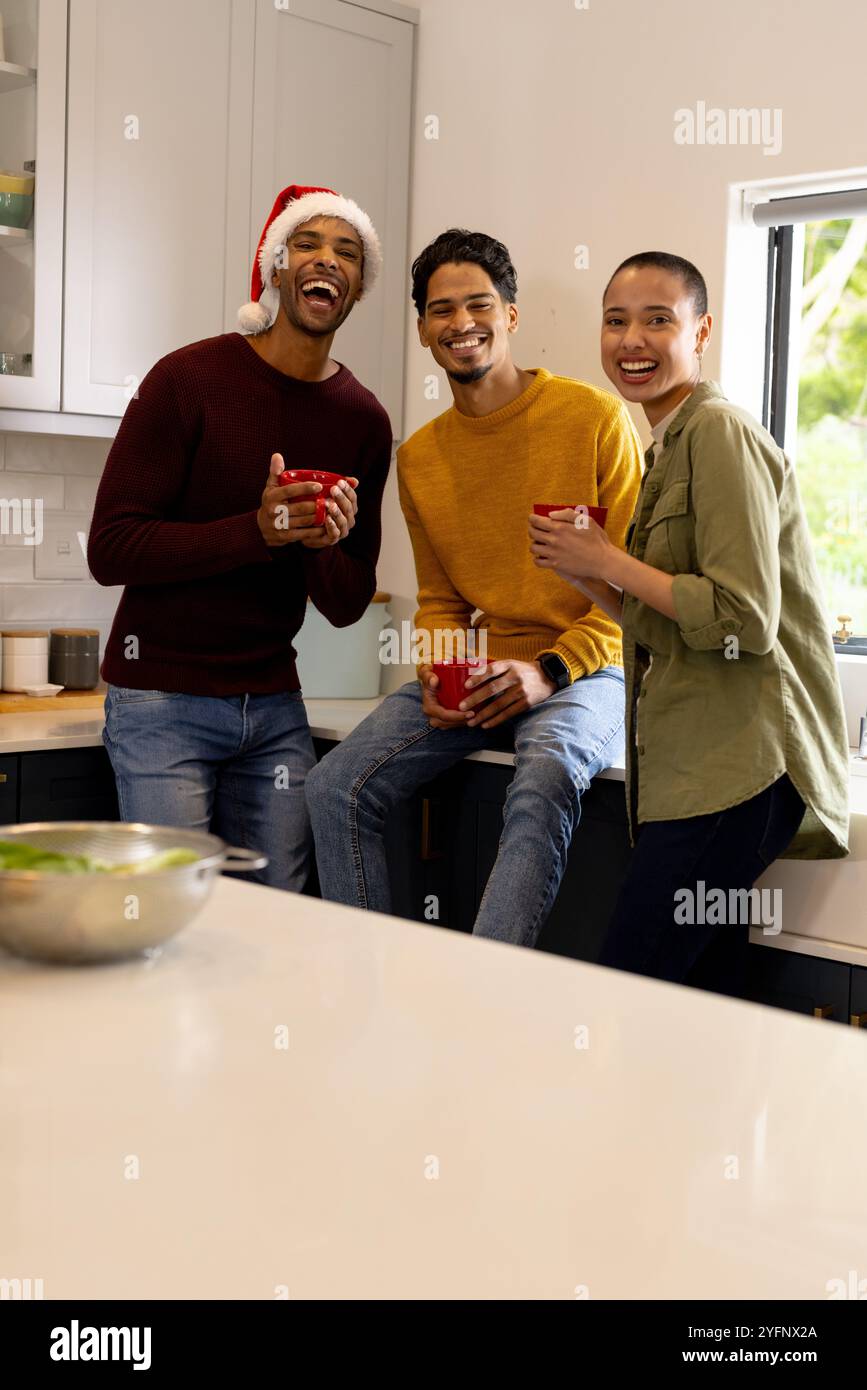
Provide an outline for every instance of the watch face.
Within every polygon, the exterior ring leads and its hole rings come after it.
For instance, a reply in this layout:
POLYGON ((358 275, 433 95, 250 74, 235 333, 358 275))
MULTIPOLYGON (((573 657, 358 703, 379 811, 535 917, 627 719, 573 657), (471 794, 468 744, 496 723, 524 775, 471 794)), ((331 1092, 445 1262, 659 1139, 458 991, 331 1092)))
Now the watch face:
POLYGON ((568 667, 557 654, 547 653, 542 659, 543 668, 550 679, 560 686, 564 685, 568 679, 568 667))

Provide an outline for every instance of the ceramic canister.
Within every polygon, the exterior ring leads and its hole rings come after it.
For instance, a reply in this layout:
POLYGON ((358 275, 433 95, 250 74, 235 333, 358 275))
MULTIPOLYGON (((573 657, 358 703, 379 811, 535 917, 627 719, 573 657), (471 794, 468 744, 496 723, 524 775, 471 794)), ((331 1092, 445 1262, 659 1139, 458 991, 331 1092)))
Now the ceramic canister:
POLYGON ((99 630, 87 629, 52 629, 50 636, 49 661, 49 680, 70 689, 94 689, 99 681, 99 630))
POLYGON ((3 646, 3 690, 10 692, 21 692, 26 686, 46 683, 48 679, 48 665, 49 635, 47 631, 37 630, 4 630, 1 635, 3 646))

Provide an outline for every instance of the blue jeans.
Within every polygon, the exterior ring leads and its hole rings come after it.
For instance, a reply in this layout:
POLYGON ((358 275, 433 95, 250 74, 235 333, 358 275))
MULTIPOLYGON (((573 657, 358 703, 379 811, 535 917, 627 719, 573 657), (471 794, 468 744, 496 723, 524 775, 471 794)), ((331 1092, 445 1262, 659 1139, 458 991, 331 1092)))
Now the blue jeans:
POLYGON ((210 831, 233 845, 263 852, 270 858, 266 868, 237 877, 292 891, 302 891, 312 865, 312 838, 304 796, 304 781, 316 758, 301 692, 214 697, 108 686, 103 739, 114 769, 121 819, 210 831))
MULTIPOLYGON (((479 908, 474 934, 532 947, 558 893, 572 834, 580 815, 580 798, 594 775, 617 760, 623 754, 624 686, 622 669, 610 667, 580 679, 512 721, 516 768, 508 790, 498 855, 479 908)), ((499 730, 432 728, 422 710, 420 684, 414 680, 391 695, 309 774, 306 794, 313 827, 322 896, 339 903, 389 913, 390 893, 383 832, 388 812, 422 785, 475 750, 504 745, 499 730)))

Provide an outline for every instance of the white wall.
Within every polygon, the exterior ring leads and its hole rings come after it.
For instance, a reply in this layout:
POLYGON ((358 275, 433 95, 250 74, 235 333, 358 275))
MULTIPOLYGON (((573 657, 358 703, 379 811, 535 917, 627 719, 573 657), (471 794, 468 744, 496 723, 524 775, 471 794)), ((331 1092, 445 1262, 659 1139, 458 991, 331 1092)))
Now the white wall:
MULTIPOLYGON (((521 323, 514 354, 522 367, 541 366, 608 387, 599 365, 598 334, 601 294, 609 274, 625 256, 643 249, 672 250, 696 262, 708 281, 713 309, 722 306, 729 184, 856 167, 865 163, 864 53, 867 48, 867 20, 862 0, 785 0, 775 5, 756 0, 589 0, 589 10, 576 9, 573 0, 415 0, 420 11, 410 247, 413 256, 441 230, 457 224, 496 235, 509 246, 518 272, 521 323), (676 145, 673 112, 700 102, 710 107, 768 107, 782 110, 782 151, 772 157, 751 146, 676 145), (589 246, 590 269, 574 269, 574 246, 589 246), (438 116, 439 140, 425 139, 424 118, 438 116)), ((392 592, 395 616, 412 616, 415 593, 414 569, 392 478, 387 497, 379 586, 392 592)), ((407 434, 451 404, 445 383, 438 403, 424 400, 424 380, 433 360, 418 346, 412 314, 406 377, 407 434)), ((706 358, 706 376, 720 375, 719 331, 706 358)), ((404 674, 391 670, 388 689, 404 674)))
MULTIPOLYGON (((0 434, 0 498, 42 499, 45 521, 57 513, 72 512, 86 516, 85 531, 89 529, 97 487, 112 440, 108 439, 73 438, 19 433, 0 434)), ((24 536, 0 535, 0 626, 7 629, 60 626, 85 626, 100 629, 103 650, 122 588, 102 588, 91 580, 36 580, 34 572, 35 547, 24 545, 24 536)))
MULTIPOLYGON (((675 250, 696 261, 707 277, 714 309, 722 304, 730 184, 850 168, 865 162, 864 58, 867 26, 862 0, 825 0, 821 7, 799 0, 773 5, 754 0, 589 0, 589 10, 575 9, 574 0, 419 0, 410 255, 455 223, 494 234, 509 245, 518 270, 521 326, 514 350, 522 367, 542 365, 607 386, 598 361, 599 304, 606 277, 623 256, 644 248, 675 250), (703 100, 708 106, 782 108, 783 152, 767 158, 760 148, 674 144, 674 110, 703 100), (589 246, 590 269, 574 269, 575 245, 589 246), (431 114, 439 119, 439 139, 425 139, 424 120, 431 114)), ((0 497, 16 486, 45 497, 47 510, 89 508, 110 442, 8 434, 0 437, 0 497)), ((82 622, 107 632, 119 593, 91 583, 34 581, 33 554, 0 539, 0 621, 5 626, 82 622)), ((394 620, 413 616, 416 587, 411 553, 392 475, 385 501, 379 587, 391 592, 394 620)), ((433 370, 431 357, 418 346, 407 287, 406 434, 451 403, 444 379, 439 402, 424 399, 424 377, 433 370)), ((706 360, 708 376, 720 373, 718 332, 706 360)), ((386 668, 386 690, 408 676, 401 668, 386 668)))

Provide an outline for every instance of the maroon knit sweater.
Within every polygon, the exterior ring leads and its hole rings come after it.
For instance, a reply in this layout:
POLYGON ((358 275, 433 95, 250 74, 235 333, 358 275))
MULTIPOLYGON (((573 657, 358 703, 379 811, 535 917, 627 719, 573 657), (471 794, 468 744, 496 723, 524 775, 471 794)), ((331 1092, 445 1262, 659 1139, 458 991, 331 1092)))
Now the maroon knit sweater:
POLYGON ((304 619, 307 596, 337 628, 359 619, 373 596, 380 543, 380 508, 391 456, 391 429, 386 411, 345 366, 324 382, 310 383, 288 377, 262 360, 239 333, 230 333, 188 345, 156 362, 126 410, 100 482, 89 540, 88 563, 100 585, 125 585, 101 667, 104 680, 121 686, 218 696, 298 690, 292 641, 304 619), (346 539, 318 552, 296 543, 268 548, 255 519, 273 452, 283 453, 287 468, 315 466, 359 478, 357 522, 346 539), (128 659, 129 637, 138 638, 138 657, 128 659))

